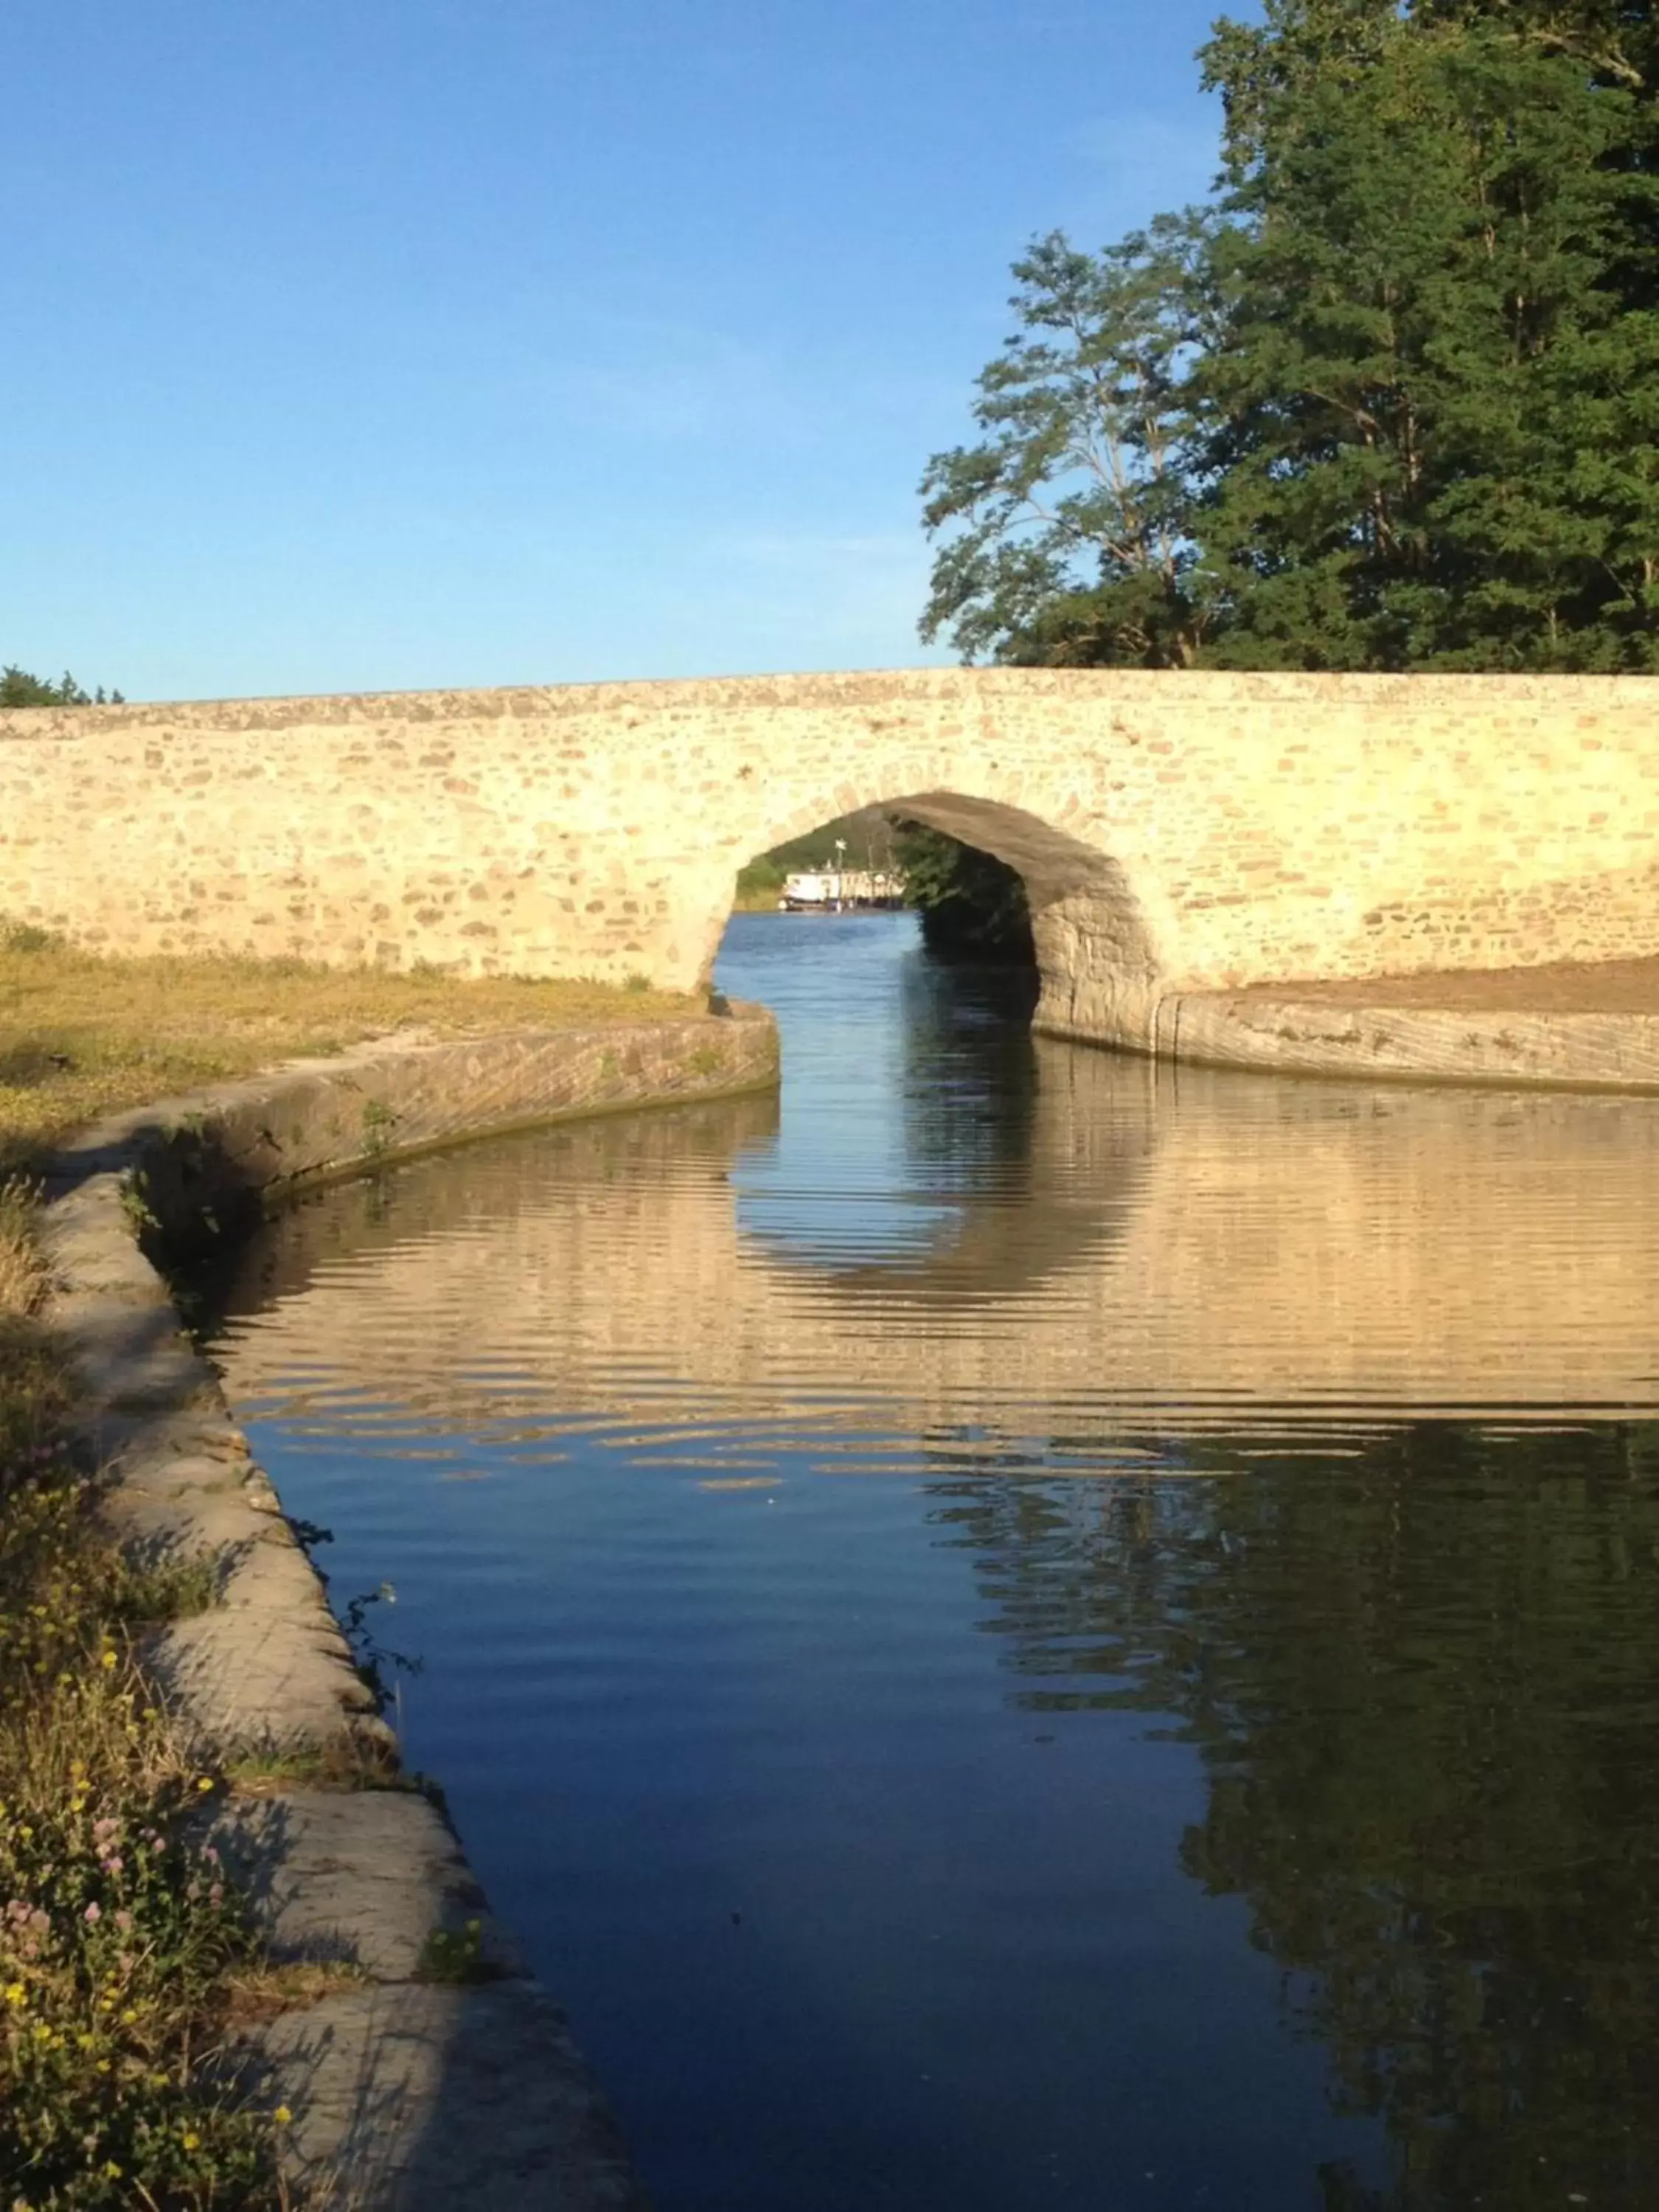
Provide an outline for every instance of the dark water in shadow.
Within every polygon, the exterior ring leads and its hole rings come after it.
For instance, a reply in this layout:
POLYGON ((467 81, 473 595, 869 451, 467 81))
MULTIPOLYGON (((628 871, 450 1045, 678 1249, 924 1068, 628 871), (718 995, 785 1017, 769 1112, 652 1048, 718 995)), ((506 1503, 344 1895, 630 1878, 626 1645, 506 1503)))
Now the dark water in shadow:
POLYGON ((477 1147, 324 1194, 270 1226, 244 1257, 216 1344, 232 1394, 291 1512, 329 1524, 337 1595, 392 1581, 400 1601, 382 1632, 426 1662, 404 1694, 410 1757, 442 1778, 476 1865, 565 2002, 665 2212, 969 2212, 1633 2207, 1659 2201, 1659 1358, 1654 1326, 1659 1109, 1647 1101, 1350 1087, 1169 1070, 1030 1038, 986 982, 930 972, 898 918, 750 918, 733 925, 720 980, 777 1006, 786 1030, 785 1097, 623 1118, 477 1147))

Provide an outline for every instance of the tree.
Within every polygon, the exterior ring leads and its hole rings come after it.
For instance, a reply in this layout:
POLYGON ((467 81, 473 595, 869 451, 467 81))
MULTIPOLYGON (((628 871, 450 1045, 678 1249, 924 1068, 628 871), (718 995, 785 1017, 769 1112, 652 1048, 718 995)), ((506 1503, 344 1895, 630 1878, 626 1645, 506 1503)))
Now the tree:
POLYGON ((40 679, 13 664, 0 667, 0 708, 125 703, 119 690, 109 693, 107 702, 102 686, 90 695, 66 672, 56 684, 40 679))
POLYGON ((1225 330, 1194 374, 1212 487, 1200 530, 1206 556, 1224 580, 1229 620, 1212 659, 1225 665, 1644 669, 1659 666, 1659 325, 1650 305, 1659 209, 1653 175, 1632 159, 1648 129, 1629 87, 1598 83, 1576 56, 1514 28, 1506 11, 1397 11, 1347 1, 1279 7, 1261 28, 1224 26, 1209 53, 1208 79, 1227 99, 1231 227, 1224 239, 1225 330))
POLYGON ((895 858, 904 880, 906 901, 919 913, 923 942, 929 951, 945 958, 989 964, 1034 967, 1036 957, 1025 882, 1016 870, 996 856, 920 823, 901 821, 895 842, 895 858))
POLYGON ((965 656, 1163 665, 1659 670, 1659 38, 1650 5, 1600 0, 1272 0, 1261 24, 1220 23, 1203 62, 1227 117, 1219 199, 1091 257, 1050 236, 1016 268, 1023 329, 979 379, 980 445, 935 456, 924 479, 926 526, 942 539, 922 634, 949 629, 965 656))
POLYGON ((1188 454, 1193 430, 1184 388, 1187 364, 1206 334, 1210 220, 1195 216, 1166 217, 1091 259, 1056 233, 1038 240, 1013 270, 1018 287, 1011 301, 1023 326, 980 376, 973 412, 985 438, 933 456, 922 481, 926 529, 942 540, 921 630, 929 641, 946 630, 969 660, 988 651, 1004 660, 1075 660, 1186 666, 1197 657, 1209 619, 1191 537, 1195 493, 1188 454))

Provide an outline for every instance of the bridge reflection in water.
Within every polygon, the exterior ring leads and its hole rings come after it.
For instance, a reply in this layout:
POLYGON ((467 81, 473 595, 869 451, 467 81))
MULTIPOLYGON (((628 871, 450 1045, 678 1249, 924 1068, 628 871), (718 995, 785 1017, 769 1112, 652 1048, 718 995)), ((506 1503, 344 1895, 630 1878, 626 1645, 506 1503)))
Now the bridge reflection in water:
POLYGON ((218 1352, 291 1509, 334 1524, 352 1586, 392 1576, 431 1669, 411 1692, 415 1755, 443 1776, 477 1862, 568 2001, 669 2212, 698 2208, 1218 2206, 1228 2209, 1645 2206, 1659 2197, 1659 1357, 1653 1321, 1659 1107, 1610 1097, 1350 1088, 1170 1070, 1029 1038, 875 936, 826 939, 817 975, 790 981, 759 936, 742 987, 781 1001, 791 1091, 763 1099, 594 1123, 489 1146, 324 1194, 270 1227, 245 1258, 218 1352), (713 1942, 743 1905, 744 1946, 713 1942))
POLYGON ((572 1127, 402 1172, 392 1187, 358 1184, 296 1210, 258 1256, 264 1299, 284 1304, 283 1326, 238 1334, 233 1366, 239 1394, 295 1412, 307 1370, 438 1425, 572 1413, 635 1418, 775 1419, 1039 1434, 1079 1419, 1104 1437, 1121 1423, 1228 1421, 1242 1415, 1470 1413, 1640 1414, 1659 1404, 1659 1339, 1655 1331, 1659 1109, 1646 1099, 1329 1085, 1185 1070, 1034 1040, 1017 1149, 967 1164, 948 1154, 937 1183, 867 1210, 846 1189, 792 1195, 805 1231, 791 1233, 788 1206, 744 1199, 744 1181, 776 1133, 776 1102, 765 1097, 572 1127))

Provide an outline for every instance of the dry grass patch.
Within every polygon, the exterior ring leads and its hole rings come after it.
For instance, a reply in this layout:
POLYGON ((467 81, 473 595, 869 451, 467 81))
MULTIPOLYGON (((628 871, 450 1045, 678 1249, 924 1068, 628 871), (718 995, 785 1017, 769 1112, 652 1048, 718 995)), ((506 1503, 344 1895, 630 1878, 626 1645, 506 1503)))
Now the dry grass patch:
POLYGON ((14 1322, 33 1316, 44 1294, 46 1272, 34 1231, 34 1194, 23 1181, 16 1178, 0 1181, 0 1327, 9 1319, 14 1322))
POLYGON ((100 1115, 269 1067, 290 1058, 334 1054, 376 1036, 413 1032, 434 1037, 653 1018, 698 1011, 701 1000, 646 988, 513 977, 463 979, 438 973, 325 969, 298 962, 184 957, 106 958, 71 950, 32 929, 0 927, 0 1175, 36 1167, 52 1148, 100 1115))
POLYGON ((279 1964, 258 1963, 228 1973, 224 1983, 225 2017, 228 2023, 241 2029, 296 2008, 313 2005, 342 1990, 365 1985, 369 1978, 365 1969, 351 1960, 322 1960, 279 1964))
POLYGON ((343 1731, 324 1746, 303 1745, 247 1749, 227 1763, 224 1778, 235 1796, 257 1798, 281 1796, 300 1788, 342 1791, 392 1790, 418 1791, 422 1779, 404 1769, 393 1739, 379 1734, 343 1731))

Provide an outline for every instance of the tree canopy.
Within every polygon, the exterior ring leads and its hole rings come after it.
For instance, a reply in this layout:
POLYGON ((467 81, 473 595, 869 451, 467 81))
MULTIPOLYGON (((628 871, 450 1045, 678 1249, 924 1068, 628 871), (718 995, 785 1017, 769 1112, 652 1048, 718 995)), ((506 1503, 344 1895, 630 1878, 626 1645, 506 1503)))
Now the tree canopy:
POLYGON ((923 635, 950 635, 966 659, 1137 666, 1659 671, 1659 34, 1650 4, 1595 0, 1271 0, 1261 24, 1221 21, 1202 55, 1205 80, 1224 100, 1223 168, 1212 198, 1091 256, 1054 233, 1015 266, 1017 332, 977 380, 978 442, 934 455, 923 478, 926 525, 939 544, 923 635))

